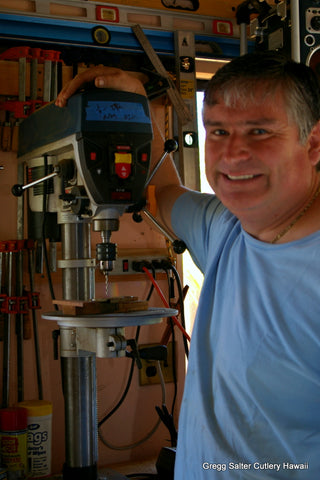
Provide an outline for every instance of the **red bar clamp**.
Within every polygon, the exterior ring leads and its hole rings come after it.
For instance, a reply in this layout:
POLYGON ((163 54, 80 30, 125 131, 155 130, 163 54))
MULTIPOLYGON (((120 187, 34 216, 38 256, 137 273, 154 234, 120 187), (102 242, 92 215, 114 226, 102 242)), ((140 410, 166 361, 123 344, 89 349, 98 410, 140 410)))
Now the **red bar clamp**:
POLYGON ((40 293, 38 292, 29 292, 27 293, 28 299, 28 308, 31 309, 41 309, 40 300, 40 293))
POLYGON ((18 297, 9 296, 5 296, 5 298, 1 308, 1 313, 10 314, 17 314, 18 312, 18 303, 17 299, 18 297))
POLYGON ((20 296, 22 297, 17 297, 17 311, 14 313, 21 314, 27 314, 28 312, 28 297, 24 296, 20 296))

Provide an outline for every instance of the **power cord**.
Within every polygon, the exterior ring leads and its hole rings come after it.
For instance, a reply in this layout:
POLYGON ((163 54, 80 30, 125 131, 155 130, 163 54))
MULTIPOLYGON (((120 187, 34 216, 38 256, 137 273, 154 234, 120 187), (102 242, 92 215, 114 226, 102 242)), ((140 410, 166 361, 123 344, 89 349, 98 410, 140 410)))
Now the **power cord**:
MULTIPOLYGON (((172 271, 175 277, 176 282, 178 287, 178 294, 179 308, 182 327, 185 329, 186 327, 185 319, 184 302, 184 295, 180 277, 178 272, 174 265, 170 264, 170 267, 169 267, 172 271)), ((188 358, 189 354, 189 349, 186 336, 184 334, 183 339, 186 357, 188 358)))
MULTIPOLYGON (((170 307, 161 289, 146 267, 144 267, 143 270, 147 275, 154 285, 156 290, 164 304, 166 308, 170 308, 170 307)), ((181 331, 186 338, 186 339, 190 341, 190 337, 183 326, 181 324, 178 319, 174 316, 172 318, 175 324, 181 331)))
MULTIPOLYGON (((132 381, 135 363, 135 359, 133 357, 130 369, 128 380, 124 391, 119 401, 113 409, 98 422, 98 429, 99 437, 104 445, 111 449, 118 450, 125 450, 137 447, 138 446, 148 440, 152 436, 159 426, 161 422, 160 418, 155 425, 147 435, 142 439, 130 445, 116 446, 107 441, 103 436, 100 429, 103 424, 118 410, 123 403, 127 395, 131 385, 132 381)), ((157 362, 157 368, 160 381, 162 389, 162 400, 165 401, 165 384, 161 368, 160 362, 157 362)), ((148 294, 146 300, 149 301, 154 290, 154 284, 152 283, 148 294)), ((140 325, 137 329, 135 339, 137 345, 140 333, 140 325)), ((153 279, 155 277, 155 268, 149 263, 148 266, 152 272, 153 279)))
MULTIPOLYGON (((98 422, 98 428, 99 428, 117 411, 124 401, 127 395, 130 388, 133 376, 134 367, 135 363, 135 359, 133 357, 130 369, 127 383, 124 391, 119 401, 113 409, 98 422)), ((154 290, 154 286, 152 283, 150 289, 146 298, 146 301, 149 301, 151 297, 154 290)), ((136 331, 135 340, 136 344, 138 344, 141 326, 138 326, 136 331)), ((153 267, 153 275, 155 278, 155 270, 153 267)))
MULTIPOLYGON (((99 437, 103 444, 109 448, 115 450, 121 451, 131 449, 136 447, 140 445, 151 438, 151 437, 155 432, 158 428, 161 423, 160 417, 159 419, 149 433, 145 437, 140 440, 128 445, 118 446, 112 444, 105 439, 102 434, 99 427, 99 437)), ((166 398, 165 383, 162 372, 160 363, 158 360, 157 365, 157 372, 159 376, 162 392, 162 403, 165 404, 166 398)))

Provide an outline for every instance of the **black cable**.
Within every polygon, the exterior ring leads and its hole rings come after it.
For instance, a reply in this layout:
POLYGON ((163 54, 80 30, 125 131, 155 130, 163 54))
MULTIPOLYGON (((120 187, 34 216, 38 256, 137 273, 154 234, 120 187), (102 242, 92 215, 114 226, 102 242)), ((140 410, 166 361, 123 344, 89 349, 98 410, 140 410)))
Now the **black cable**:
MULTIPOLYGON (((113 409, 101 419, 98 423, 98 428, 99 428, 117 411, 120 407, 124 401, 127 395, 131 385, 132 381, 135 363, 135 359, 133 358, 132 357, 131 365, 127 382, 125 389, 120 399, 113 409)), ((140 326, 138 326, 136 331, 135 340, 137 343, 140 333, 140 326)))
MULTIPOLYGON (((168 321, 170 324, 172 340, 172 371, 174 387, 174 392, 172 404, 171 409, 171 415, 173 416, 176 401, 177 393, 177 387, 178 389, 177 383, 176 360, 175 336, 174 323, 171 317, 168 321)), ((162 267, 166 274, 168 283, 169 299, 169 305, 170 303, 170 299, 174 297, 174 285, 172 281, 172 277, 170 275, 171 268, 171 264, 164 262, 162 267)))
MULTIPOLYGON (((171 317, 169 320, 170 324, 172 340, 172 371, 174 387, 174 391, 172 403, 171 408, 171 414, 173 417, 177 395, 178 386, 177 383, 176 358, 175 337, 174 323, 171 317)), ((163 269, 165 270, 167 277, 169 294, 172 299, 174 296, 174 286, 172 282, 172 278, 169 274, 171 270, 171 264, 167 264, 163 264, 163 269)))
POLYGON ((172 338, 172 370, 174 386, 174 393, 171 408, 171 414, 173 417, 176 402, 178 387, 177 381, 176 360, 176 354, 175 335, 174 324, 172 319, 169 321, 171 322, 172 338))
MULTIPOLYGON (((180 311, 181 324, 185 331, 186 328, 185 319, 184 304, 183 291, 181 282, 179 274, 176 268, 172 264, 167 262, 163 262, 162 264, 162 268, 166 271, 168 279, 169 279, 168 270, 172 270, 176 280, 178 288, 178 295, 180 311)), ((185 353, 185 354, 188 359, 189 354, 189 350, 187 340, 183 334, 183 338, 185 353)), ((169 282, 169 290, 171 286, 169 282)))
MULTIPOLYGON (((178 272, 176 268, 172 265, 170 267, 172 270, 174 274, 177 283, 179 296, 178 295, 179 300, 180 312, 181 324, 184 329, 186 328, 185 321, 184 303, 183 296, 183 291, 180 277, 178 272)), ((188 359, 189 353, 189 349, 187 341, 187 340, 184 335, 183 338, 185 353, 185 354, 188 359)))
MULTIPOLYGON (((101 419, 98 423, 98 428, 99 428, 118 410, 124 401, 127 395, 131 385, 132 381, 135 363, 135 359, 133 357, 126 386, 124 391, 120 399, 113 409, 101 419)), ((139 326, 138 326, 136 331, 135 340, 138 345, 138 341, 141 327, 139 326)), ((153 283, 148 293, 146 300, 149 301, 154 289, 153 283)), ((153 271, 153 275, 155 278, 155 269, 152 267, 149 268, 153 271)))
MULTIPOLYGON (((151 286, 148 294, 146 300, 149 301, 154 290, 154 285, 155 284, 151 283, 151 286)), ((156 277, 156 271, 153 265, 151 263, 147 268, 151 270, 154 280, 156 277)))
POLYGON ((135 360, 133 357, 131 365, 128 379, 127 384, 123 393, 119 401, 113 409, 98 422, 98 428, 99 428, 117 411, 124 401, 131 385, 133 374, 135 362, 135 360))

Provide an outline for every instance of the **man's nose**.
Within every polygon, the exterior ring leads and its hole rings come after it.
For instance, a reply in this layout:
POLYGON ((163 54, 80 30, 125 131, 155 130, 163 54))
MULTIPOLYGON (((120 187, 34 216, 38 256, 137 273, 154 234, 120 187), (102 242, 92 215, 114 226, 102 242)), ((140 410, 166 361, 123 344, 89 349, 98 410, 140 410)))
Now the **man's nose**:
POLYGON ((247 141, 244 136, 238 133, 231 133, 227 138, 224 147, 223 156, 224 160, 230 163, 236 163, 248 159, 249 155, 249 146, 247 141))

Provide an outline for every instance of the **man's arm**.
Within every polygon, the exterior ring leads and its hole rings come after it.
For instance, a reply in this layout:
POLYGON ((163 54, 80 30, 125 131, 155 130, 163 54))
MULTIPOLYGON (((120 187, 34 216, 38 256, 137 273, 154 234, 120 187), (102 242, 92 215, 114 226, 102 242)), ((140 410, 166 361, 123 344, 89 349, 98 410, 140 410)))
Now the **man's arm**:
MULTIPOLYGON (((88 69, 77 75, 67 84, 63 88, 58 95, 55 104, 61 107, 66 106, 68 99, 78 90, 86 84, 94 82, 94 85, 99 88, 109 88, 119 90, 127 91, 147 96, 142 81, 135 75, 114 67, 97 66, 88 69)), ((174 203, 178 197, 186 191, 181 182, 175 166, 169 156, 168 156, 151 181, 156 187, 156 196, 161 222, 172 232, 171 221, 171 211, 174 203)), ((151 166, 151 172, 153 167, 151 166)))

